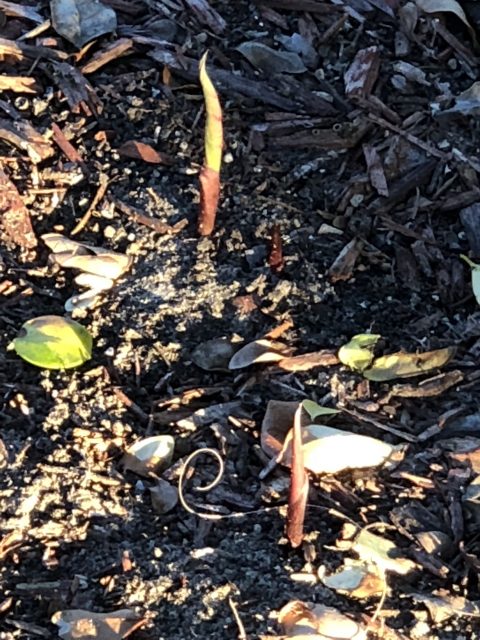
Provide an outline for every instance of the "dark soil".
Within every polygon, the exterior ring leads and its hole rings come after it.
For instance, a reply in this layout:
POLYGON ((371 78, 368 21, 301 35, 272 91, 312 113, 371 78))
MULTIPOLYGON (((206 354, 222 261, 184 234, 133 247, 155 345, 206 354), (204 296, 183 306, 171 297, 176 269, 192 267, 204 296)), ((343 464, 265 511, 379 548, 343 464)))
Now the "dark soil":
MULTIPOLYGON (((64 302, 77 290, 70 273, 50 267, 43 242, 28 250, 3 227, 0 251, 2 292, 0 299, 1 354, 0 459, 0 640, 58 636, 50 616, 65 608, 104 612, 131 607, 149 620, 131 636, 141 639, 242 638, 229 601, 235 603, 249 639, 279 632, 277 611, 291 599, 332 605, 361 622, 374 615, 379 598, 355 600, 326 588, 316 578, 320 566, 332 573, 345 559, 335 545, 345 521, 393 524, 383 533, 420 565, 414 576, 388 576, 389 591, 380 614, 397 638, 474 639, 479 618, 457 614, 437 622, 416 595, 444 592, 479 602, 479 525, 463 501, 466 487, 480 471, 451 454, 452 438, 475 438, 480 431, 478 408, 480 316, 462 253, 477 259, 475 227, 462 224, 461 209, 480 207, 478 117, 458 114, 434 115, 433 102, 445 111, 473 82, 479 69, 468 31, 454 16, 421 17, 409 37, 398 6, 391 15, 356 1, 363 23, 350 15, 329 38, 327 30, 341 18, 343 9, 327 4, 328 11, 304 13, 293 0, 289 11, 278 7, 283 3, 212 2, 228 24, 218 36, 179 2, 107 3, 117 10, 119 32, 99 38, 77 63, 71 46, 50 28, 40 36, 52 50, 71 53, 68 63, 80 67, 98 51, 121 37, 137 37, 130 53, 87 75, 100 105, 97 113, 69 105, 47 59, 5 59, 3 74, 33 76, 38 86, 36 96, 5 91, 0 106, 8 120, 10 107, 46 136, 56 122, 84 160, 83 180, 55 196, 59 176, 77 170, 59 149, 35 168, 23 152, 0 139, 0 162, 28 206, 36 237, 55 231, 68 236, 85 213, 97 192, 100 173, 108 176, 110 186, 86 227, 75 239, 132 255, 133 267, 96 308, 74 316, 94 335, 94 357, 75 371, 38 370, 5 348, 27 320, 45 314, 64 315, 64 302), (398 444, 406 442, 377 426, 380 422, 410 436, 406 457, 395 470, 377 469, 312 479, 304 547, 292 550, 284 534, 289 471, 281 468, 259 481, 266 459, 260 448, 260 426, 269 399, 300 401, 306 398, 350 410, 331 424, 398 444), (261 364, 239 372, 205 372, 191 360, 195 347, 217 336, 248 343, 290 319, 294 324, 280 338, 298 354, 339 347, 357 333, 373 332, 383 336, 378 352, 419 351, 456 346, 456 357, 445 369, 461 371, 461 382, 434 397, 386 397, 393 384, 370 383, 341 365, 290 373, 261 364), (226 466, 221 484, 205 495, 191 489, 214 478, 217 466, 207 455, 199 460, 188 493, 190 502, 216 506, 220 513, 255 512, 244 516, 208 522, 186 512, 180 505, 166 515, 155 514, 150 495, 151 482, 121 467, 122 452, 136 440, 152 434, 172 434, 176 440, 173 469, 165 474, 175 484, 185 456, 204 446, 220 450, 226 466), (181 56, 196 60, 209 48, 209 66, 258 82, 264 93, 256 99, 218 85, 224 111, 225 145, 221 203, 213 236, 197 237, 198 172, 203 160, 203 97, 181 56), (318 57, 302 75, 267 75, 255 70, 235 48, 250 39, 278 48, 279 37, 299 32, 309 33, 318 57), (395 510, 422 504, 449 540, 445 553, 432 557, 395 517, 395 510), (372 93, 356 99, 345 94, 344 75, 359 50, 378 46, 381 68, 372 93), (170 166, 123 158, 117 150, 129 140, 147 143, 174 159, 170 166), (179 233, 159 234, 114 207, 117 199, 168 225, 189 222, 179 233), (353 121, 370 116, 370 127, 358 144, 323 149, 324 131, 339 131, 348 142, 353 121), (379 196, 368 177, 362 144, 377 148, 390 193, 379 196), (362 241, 360 256, 340 280, 329 271, 343 248, 355 238, 362 241), (280 228, 284 261, 280 272, 268 264, 274 225, 280 228), (398 78, 399 59, 425 72, 425 84, 398 78), (139 36, 173 42, 171 78, 161 62, 165 49, 139 36), (192 413, 219 404, 214 418, 192 413), (296 109, 275 105, 274 90, 296 109), (159 19, 169 37, 154 31, 159 19), (399 55, 399 38, 406 41, 404 56, 399 55), (445 35, 434 32, 437 17, 445 35), (332 113, 318 111, 323 100, 332 113), (433 426, 433 437, 420 437, 433 426)), ((26 19, 7 16, 3 37, 14 40, 33 27, 26 19)), ((45 2, 37 7, 45 19, 51 16, 45 2)))

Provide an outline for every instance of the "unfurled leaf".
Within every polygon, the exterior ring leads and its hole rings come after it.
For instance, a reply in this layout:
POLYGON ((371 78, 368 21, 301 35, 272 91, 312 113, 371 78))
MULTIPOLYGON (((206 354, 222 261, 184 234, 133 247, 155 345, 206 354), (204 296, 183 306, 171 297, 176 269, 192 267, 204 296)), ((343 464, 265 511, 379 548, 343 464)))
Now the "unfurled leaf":
POLYGON ((205 142, 205 166, 219 173, 221 168, 222 153, 223 147, 223 134, 222 111, 217 92, 209 76, 206 68, 207 52, 202 57, 199 64, 199 77, 204 96, 206 115, 205 142))
POLYGON ((319 416, 323 416, 337 414, 341 412, 339 410, 319 405, 315 402, 310 400, 303 400, 302 405, 305 410, 309 415, 312 420, 314 420, 319 416))
POLYGON ((28 362, 42 368, 55 369, 66 369, 78 366, 90 359, 92 348, 92 337, 84 327, 70 318, 53 315, 46 315, 27 321, 22 327, 19 334, 12 344, 18 355, 28 362))
POLYGON ((411 377, 427 373, 433 370, 441 367, 448 363, 454 355, 457 350, 453 347, 452 347, 416 354, 400 352, 383 356, 375 360, 371 368, 363 371, 363 375, 369 380, 378 382, 387 381, 397 378, 411 377))
POLYGON ((475 263, 466 256, 462 254, 460 257, 471 267, 471 274, 472 288, 475 298, 480 305, 480 264, 475 263))
POLYGON ((356 371, 362 371, 368 367, 373 360, 373 349, 381 336, 376 334, 358 334, 352 338, 349 342, 340 348, 338 354, 339 360, 345 365, 356 371))
POLYGON ((292 546, 297 548, 302 543, 304 535, 304 523, 309 487, 309 479, 305 469, 303 455, 301 421, 302 405, 300 404, 295 412, 292 437, 292 451, 291 474, 287 516, 287 536, 292 546))
POLYGON ((223 147, 223 134, 222 111, 218 95, 206 69, 207 51, 202 57, 199 64, 199 77, 205 100, 206 119, 205 136, 205 161, 200 173, 200 209, 198 223, 198 230, 201 235, 210 235, 214 227, 220 192, 220 175, 223 147))

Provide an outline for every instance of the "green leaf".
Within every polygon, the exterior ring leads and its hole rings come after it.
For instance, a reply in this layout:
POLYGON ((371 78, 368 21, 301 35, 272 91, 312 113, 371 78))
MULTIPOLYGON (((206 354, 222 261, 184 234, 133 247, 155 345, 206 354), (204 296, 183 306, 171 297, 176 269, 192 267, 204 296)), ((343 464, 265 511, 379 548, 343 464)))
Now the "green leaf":
POLYGON ((371 368, 363 372, 364 377, 372 381, 388 381, 397 378, 403 378, 416 376, 441 367, 448 363, 454 355, 456 351, 455 347, 451 347, 422 353, 406 353, 400 352, 383 356, 375 360, 371 368))
POLYGON ((345 365, 356 371, 362 371, 368 367, 373 360, 373 350, 377 342, 381 336, 377 334, 358 334, 352 338, 349 342, 340 348, 338 354, 339 360, 345 365))
POLYGON ((325 407, 319 405, 315 402, 310 400, 305 400, 301 403, 303 407, 307 412, 312 420, 319 416, 331 415, 336 414, 341 412, 336 409, 325 407))
POLYGON ((21 358, 36 366, 49 369, 66 369, 78 366, 91 358, 92 344, 92 337, 84 327, 70 318, 52 315, 48 315, 35 318, 26 322, 12 344, 13 348, 21 358))
POLYGON ((472 286, 473 292, 478 304, 480 304, 480 264, 475 263, 466 256, 462 254, 460 256, 471 268, 471 276, 472 286))

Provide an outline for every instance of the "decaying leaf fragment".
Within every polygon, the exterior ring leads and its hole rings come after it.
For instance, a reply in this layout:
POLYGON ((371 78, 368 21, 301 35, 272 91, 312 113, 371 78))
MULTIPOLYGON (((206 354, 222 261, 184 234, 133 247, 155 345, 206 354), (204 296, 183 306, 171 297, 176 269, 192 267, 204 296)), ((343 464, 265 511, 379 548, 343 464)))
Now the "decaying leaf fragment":
POLYGON ((334 608, 321 605, 313 605, 297 601, 291 601, 280 610, 278 619, 287 640, 293 639, 304 640, 311 638, 315 640, 367 640, 367 628, 344 615, 334 608))
POLYGON ((145 477, 149 477, 152 473, 156 474, 164 470, 170 465, 174 450, 175 442, 173 437, 169 435, 157 435, 140 440, 130 446, 122 458, 121 463, 126 470, 130 470, 139 475, 145 477))
POLYGON ((321 580, 325 586, 338 592, 352 597, 362 599, 382 594, 386 587, 384 573, 380 574, 374 565, 350 559, 337 572, 328 576, 321 576, 321 580))
POLYGON ((178 503, 178 492, 177 488, 161 478, 156 478, 154 486, 149 488, 153 509, 156 514, 162 515, 171 511, 178 503))
POLYGON ((381 336, 377 334, 359 334, 354 336, 351 340, 340 348, 338 354, 339 360, 345 365, 356 371, 362 371, 371 365, 374 357, 373 350, 381 336))
POLYGON ((86 292, 79 295, 72 296, 65 304, 65 309, 69 312, 81 308, 88 309, 95 305, 101 292, 108 290, 113 286, 114 282, 130 268, 133 259, 126 255, 84 243, 78 242, 57 233, 49 233, 41 236, 43 240, 52 252, 50 260, 61 267, 76 269, 82 272, 74 280, 79 285, 88 288, 86 292))
POLYGON ((371 368, 363 371, 363 375, 369 380, 378 382, 387 381, 397 378, 402 378, 411 377, 423 374, 446 365, 453 357, 456 351, 454 347, 440 349, 416 354, 400 352, 383 356, 375 359, 371 368))
POLYGON ((263 363, 279 362, 292 352, 283 344, 266 339, 260 339, 247 344, 237 351, 230 360, 228 367, 231 370, 245 368, 254 364, 263 363))
POLYGON ((475 263, 466 256, 462 254, 461 257, 471 268, 471 277, 472 287, 473 293, 479 305, 480 303, 480 264, 475 263))
POLYGON ((443 622, 453 617, 457 618, 462 617, 479 619, 480 615, 480 601, 470 601, 459 595, 453 595, 442 588, 433 594, 423 593, 415 593, 411 595, 416 601, 424 604, 428 610, 433 621, 438 624, 443 622))
POLYGON ((366 527, 357 533, 353 541, 352 548, 364 562, 373 563, 383 572, 392 572, 401 575, 405 575, 416 568, 416 564, 408 558, 404 557, 394 543, 384 537, 371 533, 366 527))
POLYGON ((206 113, 205 144, 205 161, 200 173, 200 209, 198 221, 198 230, 201 235, 210 235, 214 227, 220 192, 220 174, 223 146, 223 132, 222 111, 218 95, 206 69, 207 51, 202 57, 199 64, 199 76, 204 96, 206 113))
POLYGON ((465 13, 460 3, 455 0, 415 0, 416 5, 425 13, 431 14, 438 13, 452 13, 463 22, 469 31, 475 43, 475 31, 469 22, 465 13))
POLYGON ((79 609, 72 609, 57 612, 51 617, 52 622, 58 626, 58 636, 64 640, 120 640, 128 636, 136 628, 142 626, 145 622, 132 609, 123 609, 105 613, 100 613, 79 609))
POLYGON ((117 25, 116 15, 113 9, 105 5, 98 0, 50 0, 50 4, 53 27, 58 34, 64 37, 79 48, 89 41, 106 33, 110 33, 116 29, 117 25))

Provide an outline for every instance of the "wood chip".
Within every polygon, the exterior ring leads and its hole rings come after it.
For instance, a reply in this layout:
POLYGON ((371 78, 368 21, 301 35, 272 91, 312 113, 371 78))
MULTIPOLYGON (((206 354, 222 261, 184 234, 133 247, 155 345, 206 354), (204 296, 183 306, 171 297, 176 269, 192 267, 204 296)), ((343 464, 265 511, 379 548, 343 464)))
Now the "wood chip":
POLYGON ((28 248, 32 248, 37 245, 37 241, 33 229, 28 211, 16 187, 1 167, 0 170, 0 217, 1 223, 11 240, 18 245, 28 248))

